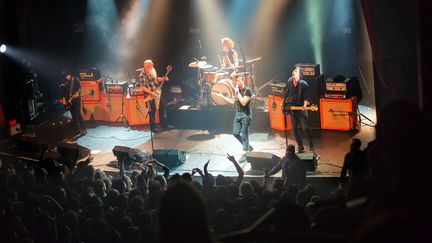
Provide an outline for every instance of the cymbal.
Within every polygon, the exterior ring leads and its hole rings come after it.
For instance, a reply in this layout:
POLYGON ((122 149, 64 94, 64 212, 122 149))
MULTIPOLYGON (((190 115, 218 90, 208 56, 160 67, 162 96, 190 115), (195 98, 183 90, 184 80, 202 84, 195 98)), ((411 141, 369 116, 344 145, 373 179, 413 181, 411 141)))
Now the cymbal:
POLYGON ((143 69, 144 68, 139 68, 134 71, 138 71, 141 72, 143 69))
POLYGON ((262 59, 262 57, 257 57, 246 61, 245 63, 248 63, 246 64, 251 63, 262 59))
POLYGON ((192 62, 187 65, 192 68, 197 68, 197 67, 201 68, 207 64, 207 62, 203 61, 194 61, 196 62, 192 62))
POLYGON ((213 65, 207 64, 206 65, 199 67, 202 69, 208 69, 213 67, 213 65))

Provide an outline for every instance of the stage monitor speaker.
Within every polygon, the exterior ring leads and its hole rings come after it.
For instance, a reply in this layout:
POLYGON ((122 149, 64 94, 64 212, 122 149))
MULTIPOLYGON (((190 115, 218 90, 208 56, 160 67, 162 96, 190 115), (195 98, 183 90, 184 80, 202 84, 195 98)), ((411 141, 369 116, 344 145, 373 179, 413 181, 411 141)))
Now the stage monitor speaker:
POLYGON ((112 150, 113 153, 116 157, 119 163, 121 163, 123 160, 124 166, 124 168, 129 168, 130 164, 131 166, 132 161, 129 154, 131 150, 131 148, 124 146, 120 146, 116 145, 112 150))
POLYGON ((267 168, 271 169, 276 163, 278 163, 281 158, 271 153, 263 152, 248 152, 247 155, 247 160, 251 165, 251 169, 257 171, 263 171, 267 169, 267 168))
POLYGON ((305 170, 308 171, 315 171, 317 166, 317 162, 316 157, 314 154, 315 153, 297 153, 298 156, 302 161, 305 167, 305 170))
POLYGON ((59 162, 69 167, 69 168, 73 168, 74 165, 75 167, 75 162, 88 156, 90 155, 90 149, 75 143, 62 143, 57 146, 57 151, 59 152, 60 156, 58 159, 59 162), (76 157, 76 161, 75 160, 76 157))
POLYGON ((47 145, 38 139, 37 138, 27 137, 22 136, 15 139, 14 142, 17 148, 24 151, 24 152, 29 153, 39 152, 47 145))
POLYGON ((321 98, 320 101, 321 125, 321 129, 338 130, 347 131, 356 129, 357 117, 357 112, 356 108, 357 102, 355 97, 348 99, 331 99, 321 98))
POLYGON ((172 169, 181 165, 185 162, 186 158, 185 153, 184 151, 180 151, 176 149, 172 149, 168 148, 170 149, 160 149, 154 150, 153 154, 153 158, 157 160, 161 163, 168 167, 170 169, 172 169))

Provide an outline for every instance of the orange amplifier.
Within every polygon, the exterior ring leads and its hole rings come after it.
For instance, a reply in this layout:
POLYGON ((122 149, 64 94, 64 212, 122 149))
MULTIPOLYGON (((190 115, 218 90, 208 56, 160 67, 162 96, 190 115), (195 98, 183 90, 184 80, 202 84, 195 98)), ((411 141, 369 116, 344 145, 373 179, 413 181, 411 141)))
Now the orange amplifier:
POLYGON ((80 82, 81 86, 81 100, 84 101, 100 101, 101 99, 101 95, 103 87, 103 82, 100 78, 99 80, 90 80, 82 81, 80 82))
POLYGON ((283 131, 285 130, 285 126, 288 131, 290 128, 291 130, 291 124, 289 116, 286 117, 286 126, 284 124, 284 114, 282 108, 282 97, 278 96, 269 95, 268 98, 268 103, 269 109, 268 107, 269 112, 270 124, 271 129, 273 129, 283 131))
POLYGON ((96 101, 90 100, 83 100, 82 105, 81 113, 84 120, 87 121, 104 121, 108 118, 106 102, 104 93, 100 92, 100 100, 96 101))
POLYGON ((357 121, 357 111, 356 109, 357 105, 357 101, 355 97, 348 99, 334 99, 320 98, 320 120, 322 129, 336 130, 340 130, 344 131, 356 129, 357 121))
MULTIPOLYGON (((144 96, 140 95, 142 96, 131 96, 130 98, 126 98, 125 100, 126 106, 125 111, 127 119, 128 119, 129 125, 137 125, 150 124, 150 115, 147 115, 149 106, 144 102, 144 96)), ((159 123, 159 112, 157 109, 155 119, 156 117, 156 123, 159 123)))
POLYGON ((129 87, 129 94, 132 96, 141 96, 145 94, 144 90, 140 87, 129 87))

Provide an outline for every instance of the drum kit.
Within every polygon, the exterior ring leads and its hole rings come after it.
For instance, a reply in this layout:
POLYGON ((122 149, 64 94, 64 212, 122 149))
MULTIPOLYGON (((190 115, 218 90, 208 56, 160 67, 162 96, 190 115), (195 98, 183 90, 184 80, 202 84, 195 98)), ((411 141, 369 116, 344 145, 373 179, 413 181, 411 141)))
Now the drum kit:
MULTIPOLYGON (((199 104, 204 106, 215 105, 229 105, 224 99, 216 94, 221 94, 228 98, 232 98, 234 95, 234 91, 235 83, 232 78, 234 75, 239 76, 244 79, 245 83, 249 87, 253 87, 253 75, 249 72, 238 72, 239 69, 244 68, 244 66, 235 66, 224 68, 219 68, 207 63, 206 61, 197 61, 199 60, 187 64, 191 68, 197 68, 197 75, 198 83, 200 87, 199 104)), ((263 59, 260 57, 256 57, 243 63, 247 64, 263 59)))

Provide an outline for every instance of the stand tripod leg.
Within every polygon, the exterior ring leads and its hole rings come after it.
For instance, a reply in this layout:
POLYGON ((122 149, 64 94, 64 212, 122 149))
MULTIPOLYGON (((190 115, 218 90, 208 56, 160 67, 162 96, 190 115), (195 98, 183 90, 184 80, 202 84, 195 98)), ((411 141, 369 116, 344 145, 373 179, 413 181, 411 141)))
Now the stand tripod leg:
POLYGON ((375 122, 362 113, 361 113, 359 108, 357 104, 356 110, 357 110, 358 123, 358 127, 361 127, 362 123, 363 124, 367 126, 371 126, 376 123, 375 122), (369 124, 362 121, 362 118, 364 118, 370 122, 369 124))
POLYGON ((119 121, 121 119, 124 128, 129 128, 129 123, 127 119, 124 114, 124 107, 125 105, 124 100, 124 96, 122 96, 122 102, 121 107, 122 105, 121 113, 116 119, 113 123, 115 123, 119 121))

